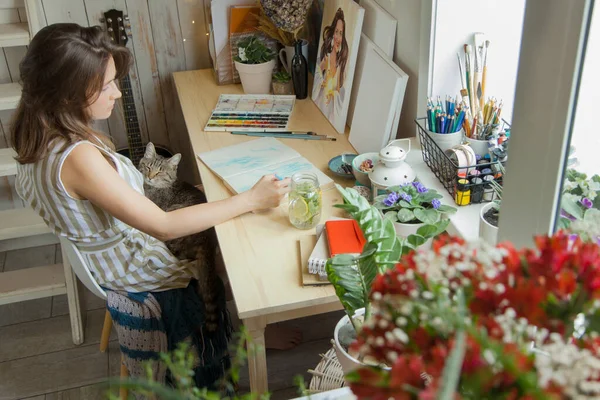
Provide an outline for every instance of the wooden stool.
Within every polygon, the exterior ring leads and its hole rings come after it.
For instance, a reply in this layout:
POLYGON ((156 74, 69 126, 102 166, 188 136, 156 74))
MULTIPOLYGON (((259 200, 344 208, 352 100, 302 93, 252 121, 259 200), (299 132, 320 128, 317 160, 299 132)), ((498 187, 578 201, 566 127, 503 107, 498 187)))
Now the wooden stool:
MULTIPOLYGON (((104 353, 108 347, 110 335, 112 328, 113 323, 110 314, 108 310, 106 310, 105 315, 102 331, 100 343, 100 351, 104 353)), ((129 373, 125 364, 124 361, 123 355, 121 355, 120 378, 125 379, 129 377, 129 373)), ((121 387, 119 392, 120 400, 126 400, 128 397, 128 391, 125 387, 121 387)))

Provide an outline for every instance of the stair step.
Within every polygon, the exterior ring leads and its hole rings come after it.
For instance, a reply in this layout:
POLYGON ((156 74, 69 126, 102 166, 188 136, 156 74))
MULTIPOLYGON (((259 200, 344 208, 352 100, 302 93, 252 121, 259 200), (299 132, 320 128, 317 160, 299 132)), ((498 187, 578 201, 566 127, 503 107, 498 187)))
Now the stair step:
POLYGON ((49 297, 66 293, 66 286, 65 281, 64 268, 62 264, 55 264, 51 265, 22 269, 8 272, 0 273, 0 305, 41 298, 49 297))
POLYGON ((0 110, 6 110, 15 109, 17 106, 21 97, 22 87, 17 83, 8 83, 6 84, 0 84, 0 110))
POLYGON ((16 23, 0 24, 0 47, 6 47, 23 46, 28 45, 30 41, 30 37, 28 23, 16 23))
POLYGON ((16 156, 16 152, 11 148, 7 148, 3 149, 0 149, 0 177, 16 175, 17 173, 17 163, 14 158, 16 156))
POLYGON ((0 241, 4 240, 34 236, 48 233, 52 233, 41 217, 29 208, 19 208, 17 209, 13 209, 0 211, 0 221, 2 221, 0 229, 0 241))

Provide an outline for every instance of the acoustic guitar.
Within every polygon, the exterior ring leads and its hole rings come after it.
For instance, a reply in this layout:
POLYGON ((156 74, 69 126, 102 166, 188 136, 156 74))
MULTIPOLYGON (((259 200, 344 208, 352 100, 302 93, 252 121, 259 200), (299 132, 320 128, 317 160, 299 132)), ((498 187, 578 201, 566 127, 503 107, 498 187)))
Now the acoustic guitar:
MULTIPOLYGON (((122 78, 118 80, 122 94, 122 100, 128 145, 129 147, 117 150, 119 153, 129 158, 136 167, 139 165, 139 161, 144 157, 146 143, 145 145, 142 141, 135 105, 135 100, 133 95, 129 73, 122 78)), ((125 47, 131 34, 125 25, 128 18, 123 12, 115 9, 112 9, 104 13, 104 18, 100 21, 105 24, 107 33, 114 43, 125 47)), ((172 152, 165 148, 155 144, 156 153, 165 157, 172 157, 172 152)))

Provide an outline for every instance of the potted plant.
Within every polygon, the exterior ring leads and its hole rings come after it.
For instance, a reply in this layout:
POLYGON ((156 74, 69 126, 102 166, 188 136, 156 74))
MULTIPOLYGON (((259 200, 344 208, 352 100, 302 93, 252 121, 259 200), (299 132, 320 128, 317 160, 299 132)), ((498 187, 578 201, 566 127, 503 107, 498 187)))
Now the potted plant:
POLYGON ((417 233, 422 228, 427 225, 435 227, 435 232, 443 232, 447 227, 449 223, 448 216, 456 212, 456 208, 442 204, 440 200, 444 197, 433 189, 429 189, 419 182, 414 182, 401 186, 392 187, 387 190, 387 194, 376 197, 374 203, 375 207, 382 211, 386 219, 390 219, 394 224, 395 229, 398 235, 404 238, 417 233))
POLYGON ((467 242, 459 238, 445 237, 436 241, 432 250, 404 255, 399 263, 375 279, 370 297, 373 307, 371 318, 365 322, 352 348, 361 356, 370 357, 376 362, 391 365, 388 369, 364 365, 345 376, 354 394, 358 399, 543 399, 598 399, 600 370, 600 302, 596 299, 600 283, 600 246, 571 237, 562 231, 551 237, 536 237, 536 248, 518 250, 508 244, 495 247, 483 242, 467 242))
POLYGON ((273 94, 278 95, 289 95, 293 94, 291 79, 291 76, 285 70, 281 70, 273 75, 273 94))
POLYGON ((332 284, 344 308, 346 315, 337 325, 334 332, 334 345, 338 359, 344 371, 349 372, 369 360, 361 360, 347 352, 347 348, 355 339, 362 326, 362 321, 370 319, 371 309, 369 298, 372 284, 378 274, 382 274, 388 269, 394 266, 401 256, 423 244, 430 238, 436 236, 446 228, 447 224, 440 224, 440 226, 426 225, 420 228, 417 233, 406 238, 398 238, 393 223, 390 219, 383 217, 380 211, 372 205, 354 189, 345 189, 340 186, 336 185, 342 195, 344 203, 335 206, 345 210, 351 217, 357 221, 367 242, 360 256, 356 256, 345 254, 336 256, 328 261, 326 267, 328 279, 332 284))
POLYGON ((590 221, 600 219, 600 175, 595 175, 590 178, 574 169, 568 169, 566 175, 561 198, 561 213, 557 227, 564 229, 574 229, 581 230, 581 226, 590 224, 595 225, 590 221))
POLYGON ((275 53, 270 49, 255 36, 252 36, 239 43, 238 50, 238 56, 235 57, 235 66, 239 73, 243 88, 245 93, 252 94, 266 94, 270 93, 271 86, 272 72, 275 66, 275 53))
MULTIPOLYGON (((501 201, 503 192, 503 188, 499 183, 493 180, 488 183, 491 187, 495 194, 495 199, 482 207, 480 212, 479 235, 481 239, 492 245, 496 245, 498 241, 498 229, 500 209, 501 201)), ((503 175, 504 173, 504 168, 499 164, 503 175)))

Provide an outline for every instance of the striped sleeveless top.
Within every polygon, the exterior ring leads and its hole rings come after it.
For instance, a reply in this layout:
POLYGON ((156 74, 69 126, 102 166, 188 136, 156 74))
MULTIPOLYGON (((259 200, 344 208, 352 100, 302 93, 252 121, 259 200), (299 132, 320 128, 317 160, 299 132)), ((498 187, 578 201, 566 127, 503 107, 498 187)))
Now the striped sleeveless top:
POLYGON ((143 194, 143 176, 133 165, 130 160, 105 146, 86 141, 79 141, 62 150, 62 142, 55 143, 45 158, 35 163, 18 165, 16 184, 17 193, 35 211, 40 215, 48 226, 56 235, 65 237, 74 242, 86 260, 92 274, 100 285, 106 288, 131 292, 160 291, 177 288, 187 287, 192 276, 190 270, 195 262, 188 260, 179 260, 169 251, 163 242, 120 221, 87 200, 76 199, 68 194, 60 179, 61 169, 66 158, 75 147, 84 143, 93 145, 112 161, 121 177, 135 190, 143 194))

